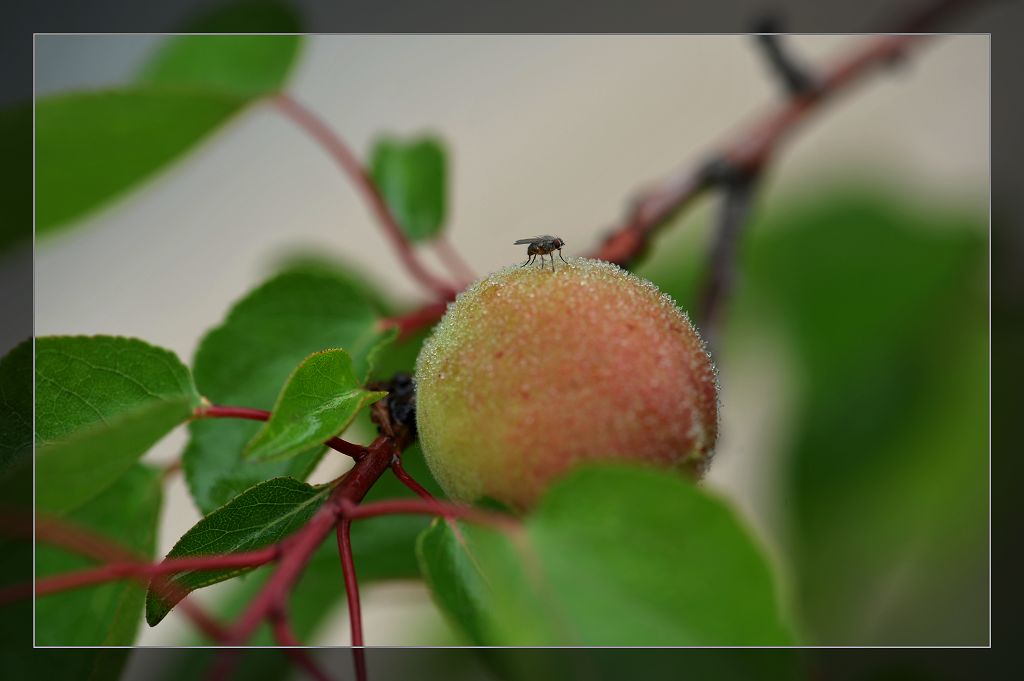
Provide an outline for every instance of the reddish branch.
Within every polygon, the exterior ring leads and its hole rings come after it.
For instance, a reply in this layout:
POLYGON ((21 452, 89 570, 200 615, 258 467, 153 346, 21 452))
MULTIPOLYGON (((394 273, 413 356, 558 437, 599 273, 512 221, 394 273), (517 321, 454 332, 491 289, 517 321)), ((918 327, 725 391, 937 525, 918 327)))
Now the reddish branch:
POLYGON ((358 159, 340 137, 312 112, 286 93, 279 93, 271 97, 271 102, 283 113, 309 134, 332 158, 347 175, 373 211, 385 234, 408 272, 419 282, 444 299, 451 298, 455 292, 452 286, 429 272, 419 260, 411 244, 405 236, 369 174, 358 159))
POLYGON ((144 579, 186 571, 256 567, 274 560, 278 552, 276 545, 262 550, 241 553, 181 558, 169 558, 157 564, 140 561, 108 563, 95 568, 37 579, 35 587, 37 597, 79 587, 114 581, 130 577, 144 579))
MULTIPOLYGON (((707 190, 726 183, 733 177, 754 175, 762 171, 774 157, 783 142, 827 102, 905 55, 909 48, 924 40, 925 36, 903 35, 882 35, 867 38, 855 49, 814 74, 814 86, 781 103, 771 107, 735 136, 734 140, 704 155, 695 166, 670 177, 638 195, 622 220, 611 227, 609 237, 588 256, 629 267, 643 254, 652 236, 707 190)), ((434 323, 445 313, 445 305, 431 304, 386 321, 405 335, 434 323)), ((964 6, 971 4, 972 0, 944 0, 928 8, 903 24, 908 31, 922 31, 964 6)))
MULTIPOLYGON (((270 412, 263 410, 250 408, 212 405, 205 405, 197 408, 194 412, 194 418, 234 418, 263 421, 267 421, 270 416, 270 412)), ((324 442, 325 445, 339 452, 358 460, 367 453, 367 447, 346 441, 338 437, 334 437, 324 442)))
POLYGON ((349 615, 351 644, 357 681, 366 681, 367 675, 365 652, 362 648, 364 644, 359 590, 351 543, 351 520, 343 519, 338 523, 336 532, 337 540, 349 615))
MULTIPOLYGON (((35 584, 35 594, 39 596, 107 581, 129 578, 134 579, 144 586, 149 586, 152 575, 147 573, 148 569, 156 568, 146 558, 88 529, 63 520, 44 515, 36 515, 36 539, 44 542, 107 564, 95 569, 91 569, 38 579, 35 584), (88 577, 97 574, 110 578, 99 579, 88 577)), ((163 580, 158 580, 152 585, 162 596, 180 601, 178 606, 207 637, 223 644, 227 639, 227 633, 223 626, 190 599, 174 585, 163 580)), ((11 590, 4 594, 5 598, 29 596, 32 592, 31 584, 11 590)), ((219 559, 227 556, 210 556, 219 559)))
POLYGON ((395 452, 394 444, 385 436, 380 436, 368 449, 366 456, 358 460, 354 466, 335 487, 327 501, 306 525, 294 534, 274 573, 231 631, 232 640, 237 644, 244 643, 278 603, 282 601, 300 576, 313 553, 342 517, 342 504, 359 502, 389 466, 392 456, 395 452))
POLYGON ((383 328, 397 328, 401 338, 406 338, 420 330, 434 325, 446 312, 448 301, 431 303, 410 312, 394 317, 382 319, 379 325, 383 328))
POLYGON ((506 514, 492 512, 471 506, 467 506, 431 499, 393 499, 359 505, 343 503, 342 510, 345 517, 352 520, 389 515, 402 515, 411 514, 436 516, 452 519, 462 519, 504 530, 517 530, 520 526, 516 519, 506 514))
MULTIPOLYGON (((158 564, 152 564, 104 538, 46 517, 36 520, 39 540, 61 545, 107 563, 96 568, 39 579, 35 585, 38 596, 129 577, 151 585, 166 597, 174 596, 207 635, 224 645, 239 645, 248 640, 262 622, 269 622, 279 644, 290 647, 299 644, 287 624, 286 607, 287 597, 314 552, 332 529, 337 528, 339 545, 350 610, 354 646, 363 646, 358 589, 349 533, 351 521, 363 518, 404 513, 438 515, 450 519, 459 518, 509 528, 515 521, 498 514, 434 500, 425 489, 403 470, 398 458, 399 446, 406 446, 411 440, 406 431, 388 423, 389 435, 381 435, 368 447, 349 472, 337 481, 328 500, 307 524, 275 545, 244 553, 167 559, 158 564), (186 593, 175 593, 173 584, 165 581, 149 582, 155 577, 167 576, 186 570, 203 570, 257 566, 277 560, 276 570, 235 626, 226 630, 185 599, 186 593), (420 500, 394 500, 359 505, 378 478, 390 470, 425 498, 420 500)), ((208 406, 201 416, 234 417, 263 420, 265 413, 254 409, 208 406)), ((307 655, 297 655, 294 660, 318 680, 327 678, 307 655)), ((233 666, 233 658, 223 657, 213 671, 216 678, 226 678, 233 666)), ((365 657, 362 650, 354 650, 358 679, 366 679, 365 657)))
POLYGON ((422 498, 428 500, 434 500, 434 496, 406 472, 399 458, 395 457, 391 464, 391 470, 399 481, 416 494, 422 498))
POLYGON ((315 663, 310 654, 303 650, 297 648, 301 644, 294 635, 288 622, 287 612, 283 607, 271 613, 271 625, 275 641, 281 646, 285 647, 284 653, 306 672, 310 676, 318 681, 331 681, 330 677, 315 663))
POLYGON ((720 221, 715 233, 707 274, 697 312, 697 317, 710 351, 718 346, 719 319, 725 299, 730 295, 736 278, 737 254, 741 232, 750 212, 759 178, 755 175, 741 175, 724 187, 720 221))

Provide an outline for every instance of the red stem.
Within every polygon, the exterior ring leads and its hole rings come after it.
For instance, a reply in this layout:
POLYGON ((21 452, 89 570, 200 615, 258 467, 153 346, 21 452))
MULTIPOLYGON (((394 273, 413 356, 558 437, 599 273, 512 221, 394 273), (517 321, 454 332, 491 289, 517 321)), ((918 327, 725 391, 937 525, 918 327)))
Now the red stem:
POLYGON ((270 412, 265 410, 243 407, 226 406, 216 405, 206 405, 195 408, 194 412, 194 418, 233 418, 263 421, 269 420, 270 416, 270 412))
POLYGON ((275 639, 279 645, 284 646, 293 647, 301 645, 292 632, 288 623, 287 615, 283 607, 272 611, 270 618, 273 632, 275 639))
POLYGON ((340 521, 337 525, 337 540, 348 605, 351 633, 351 646, 364 646, 360 601, 357 578, 352 551, 350 534, 351 526, 351 521, 346 519, 340 521))
POLYGON ((169 558, 158 564, 134 562, 110 563, 94 568, 71 572, 37 579, 35 585, 35 593, 37 597, 85 586, 130 578, 144 579, 160 575, 168 575, 183 571, 225 569, 245 567, 255 567, 271 561, 278 555, 279 550, 276 545, 252 552, 181 558, 169 558))
POLYGON ((372 486, 389 467, 394 451, 394 446, 386 436, 380 436, 368 449, 366 455, 357 461, 331 493, 331 497, 306 525, 290 537, 288 549, 283 554, 275 571, 233 629, 231 633, 232 642, 239 644, 246 642, 258 626, 282 600, 300 576, 313 553, 341 517, 342 504, 358 504, 372 486))
POLYGON ((418 281, 443 298, 450 298, 454 293, 451 285, 433 275, 422 265, 370 176, 357 158, 339 136, 311 111, 286 93, 279 93, 271 97, 271 102, 283 113, 309 134, 336 162, 347 175, 369 205, 408 272, 418 281))
POLYGON ((398 328, 400 338, 406 338, 419 330, 433 325, 445 314, 449 300, 444 302, 431 303, 407 313, 393 317, 381 319, 379 323, 381 328, 398 328))
POLYGON ((349 614, 351 643, 355 672, 357 681, 367 681, 368 675, 365 657, 362 619, 359 590, 350 537, 351 521, 342 518, 337 524, 336 534, 349 614))
POLYGON ((178 609, 186 615, 201 632, 211 640, 224 645, 228 640, 228 633, 224 626, 207 613, 204 609, 190 599, 182 598, 177 605, 178 609))
MULTIPOLYGON (((269 420, 271 413, 265 410, 251 408, 214 405, 207 405, 196 408, 194 412, 194 418, 235 418, 262 421, 269 420)), ((349 442, 338 437, 334 437, 324 442, 325 445, 339 452, 357 459, 365 455, 367 447, 349 442)))
MULTIPOLYGON (((332 681, 330 677, 318 666, 313 658, 307 651, 297 648, 286 648, 282 651, 305 671, 310 676, 317 681, 332 681)), ((277 625, 275 622, 275 636, 278 636, 278 643, 283 646, 296 646, 301 645, 294 637, 287 639, 280 638, 280 636, 292 636, 285 623, 285 632, 277 632, 277 625), (287 644, 285 640, 291 640, 287 644)))
POLYGON ((435 497, 419 483, 407 473, 401 463, 400 459, 396 457, 391 464, 391 470, 400 482, 419 496, 424 499, 434 501, 435 497))
MULTIPOLYGON (((36 519, 36 539, 97 560, 155 567, 146 562, 147 558, 133 552, 103 536, 82 527, 71 524, 64 520, 40 514, 36 519)), ((164 581, 159 581, 153 585, 166 596, 175 595, 181 596, 178 606, 207 637, 222 644, 228 640, 227 632, 221 624, 203 610, 200 606, 188 599, 186 593, 174 594, 175 586, 164 581)), ((46 578, 36 581, 36 594, 41 583, 46 590, 46 579, 59 579, 71 575, 60 575, 53 578, 46 578)), ((148 578, 142 575, 130 575, 148 587, 148 578)), ((24 595, 31 594, 30 584, 25 586, 24 595)), ((52 589, 47 593, 53 593, 52 589)))
POLYGON ((462 519, 505 530, 517 529, 521 526, 514 517, 477 508, 431 499, 392 499, 360 505, 345 503, 342 510, 344 517, 353 520, 388 515, 411 514, 440 516, 445 518, 462 519))
POLYGON ((318 666, 312 656, 304 650, 296 648, 301 644, 290 629, 286 609, 282 606, 274 610, 271 614, 271 624, 276 643, 286 648, 282 651, 310 676, 318 681, 331 681, 330 677, 318 666))

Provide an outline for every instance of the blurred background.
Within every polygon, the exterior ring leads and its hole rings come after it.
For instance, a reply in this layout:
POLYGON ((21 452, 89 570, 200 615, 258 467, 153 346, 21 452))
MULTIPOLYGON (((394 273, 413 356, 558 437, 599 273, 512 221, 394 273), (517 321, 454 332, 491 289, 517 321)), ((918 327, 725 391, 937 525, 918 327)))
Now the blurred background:
MULTIPOLYGON (((783 580, 785 598, 808 643, 834 645, 986 645, 988 641, 988 343, 989 37, 942 36, 832 104, 792 139, 764 182, 742 248, 740 282, 727 310, 722 346, 716 355, 722 378, 722 438, 706 484, 724 492, 768 548, 783 580)), ((561 235, 570 254, 591 250, 637 188, 701 158, 707 149, 782 95, 749 38, 742 36, 406 36, 314 36, 305 41, 287 90, 328 122, 364 159, 377 135, 434 132, 446 140, 451 164, 448 237, 481 275, 521 258, 513 239, 545 232, 561 235)), ((204 331, 220 322, 229 305, 295 255, 312 252, 344 262, 394 298, 411 304, 426 297, 401 269, 362 201, 319 147, 276 110, 256 104, 146 186, 36 243, 36 333, 111 333, 137 336, 191 358, 204 331)), ((163 38, 157 36, 42 36, 36 38, 37 95, 128 83, 163 38)), ((364 598, 366 639, 376 646, 457 643, 418 582, 367 585, 364 598)), ((638 270, 692 309, 718 207, 712 197, 663 232, 638 270)), ((158 550, 163 554, 199 517, 179 476, 170 485, 161 523, 158 550)), ((804 62, 815 65, 856 45, 857 37, 804 35, 788 41, 804 62)), ((169 645, 193 642, 188 623, 172 615, 156 629, 140 628, 139 645, 169 645)), ((313 640, 325 644, 347 641, 347 621, 340 605, 313 640)), ((166 464, 178 457, 186 439, 179 431, 157 446, 148 460, 166 464)), ((231 582, 203 591, 206 600, 230 597, 231 582)), ((320 481, 338 473, 328 463, 314 477, 320 481)))

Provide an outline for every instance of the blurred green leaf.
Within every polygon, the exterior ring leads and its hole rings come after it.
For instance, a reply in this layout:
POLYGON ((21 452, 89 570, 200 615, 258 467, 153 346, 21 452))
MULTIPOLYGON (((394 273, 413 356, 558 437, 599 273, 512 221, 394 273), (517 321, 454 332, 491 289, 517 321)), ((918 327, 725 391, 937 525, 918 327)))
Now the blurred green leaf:
POLYGON ((309 355, 292 373, 280 394, 269 419, 260 429, 246 447, 245 454, 253 460, 271 460, 288 458, 342 433, 365 406, 386 396, 387 392, 364 390, 362 381, 355 375, 349 355, 342 349, 331 349, 309 355))
POLYGON ((240 110, 246 99, 237 95, 212 92, 171 91, 153 88, 128 88, 116 90, 58 95, 36 101, 36 229, 42 234, 90 212, 145 179, 166 164, 177 158, 240 110))
POLYGON ((485 677, 510 681, 618 681, 625 679, 664 680, 712 679, 716 681, 807 681, 814 678, 801 668, 800 657, 802 651, 793 649, 703 649, 699 650, 598 648, 594 647, 546 648, 494 648, 477 651, 495 675, 485 677))
MULTIPOLYGON (((34 529, 31 402, 33 386, 31 340, 27 340, 10 352, 0 364, 0 392, 9 404, 28 404, 28 420, 12 419, 13 431, 4 431, 5 443, 8 432, 13 433, 12 441, 28 444, 8 450, 9 456, 0 467, 0 497, 3 501, 5 532, 0 532, 0 589, 30 587, 34 576, 34 529)), ((53 650, 34 649, 35 637, 33 622, 35 600, 27 597, 4 603, 0 620, 0 637, 5 678, 20 679, 44 678, 53 681, 113 681, 121 675, 130 650, 97 648, 53 650)), ((0 411, 0 417, 8 415, 0 411)))
POLYGON ((302 19, 293 3, 282 0, 238 0, 223 4, 209 11, 193 17, 182 28, 181 33, 303 33, 302 19))
POLYGON ((31 454, 33 445, 33 342, 29 339, 19 344, 0 360, 0 475, 16 464, 25 457, 31 454))
POLYGON ((406 143, 389 137, 377 141, 372 151, 371 168, 373 180, 406 236, 414 242, 429 240, 437 236, 443 227, 446 214, 447 189, 446 185, 447 175, 445 151, 440 141, 434 138, 420 138, 406 143))
POLYGON ((53 336, 36 340, 36 502, 39 508, 56 513, 68 511, 97 495, 133 466, 137 459, 175 426, 187 420, 200 400, 187 368, 171 352, 131 338, 104 336, 53 336))
MULTIPOLYGON (((304 525, 322 505, 331 492, 328 486, 315 487, 290 478, 275 478, 252 487, 198 522, 181 537, 168 554, 168 558, 231 554, 255 550, 278 542, 304 525)), ((190 570, 174 574, 169 583, 176 587, 173 598, 160 597, 151 587, 146 596, 146 621, 151 626, 158 624, 181 598, 195 589, 217 583, 251 570, 251 568, 231 568, 220 570, 190 570)))
POLYGON ((265 32, 292 33, 301 31, 300 20, 292 8, 276 3, 243 3, 216 10, 211 14, 192 22, 186 33, 212 33, 228 31, 235 35, 178 35, 169 37, 141 70, 138 81, 143 84, 186 88, 234 94, 246 97, 255 97, 281 90, 300 50, 302 35, 242 35, 247 32, 265 32), (228 28, 241 24, 243 28, 228 28))
POLYGON ((943 210, 927 210, 874 198, 835 196, 804 211, 788 214, 788 226, 770 229, 750 247, 745 269, 760 300, 745 303, 780 310, 790 326, 805 376, 790 467, 799 594, 805 620, 816 643, 850 645, 981 645, 987 643, 987 359, 984 284, 984 223, 943 210))
MULTIPOLYGON (((87 214, 135 186, 190 149, 255 98, 280 90, 293 66, 302 40, 300 35, 181 35, 170 37, 144 67, 135 86, 96 92, 80 92, 44 98, 36 102, 36 229, 44 234, 87 214)), ((188 32, 263 31, 298 32, 302 27, 293 9, 277 3, 242 3, 218 9, 192 23, 188 32)), ((27 107, 0 112, 0 130, 21 127, 31 111, 27 107)), ((28 146, 3 148, 5 158, 21 157, 28 146)), ((13 191, 17 185, 12 182, 3 184, 13 191)), ((5 229, 0 244, 10 237, 5 229)), ((24 139, 15 135, 10 140, 24 139)))
MULTIPOLYGON (((271 279, 235 305, 222 325, 210 331, 201 343, 194 361, 195 378, 202 394, 216 404, 270 409, 293 368, 309 355, 328 347, 342 347, 351 356, 356 377, 364 382, 377 350, 393 337, 393 332, 378 330, 376 310, 351 283, 325 273, 287 272, 271 279)), ((184 455, 184 468, 190 491, 201 511, 208 513, 260 481, 282 476, 305 479, 325 450, 317 445, 286 461, 254 462, 243 457, 242 450, 258 429, 258 423, 235 420, 198 420, 190 424, 191 439, 184 455)))
MULTIPOLYGON (((69 646, 112 646, 133 644, 142 614, 144 592, 138 584, 124 580, 49 595, 36 600, 36 645, 69 646)), ((151 557, 155 551, 157 525, 162 496, 159 471, 136 463, 108 489, 67 516, 65 521, 106 537, 142 556, 151 557)), ((94 567, 95 563, 90 559, 48 544, 41 540, 36 545, 36 568, 38 578, 94 567)))
POLYGON ((33 117, 31 104, 23 103, 0 109, 0 186, 0 204, 5 207, 4 219, 0 224, 0 253, 18 243, 29 243, 33 232, 32 227, 32 175, 26 171, 33 164, 33 117))
POLYGON ((782 618, 772 574, 762 553, 727 505, 673 474, 642 468, 612 465, 580 469, 551 489, 519 533, 506 533, 460 523, 461 539, 443 521, 436 521, 420 538, 418 550, 424 575, 441 607, 480 645, 787 645, 794 641, 782 618))

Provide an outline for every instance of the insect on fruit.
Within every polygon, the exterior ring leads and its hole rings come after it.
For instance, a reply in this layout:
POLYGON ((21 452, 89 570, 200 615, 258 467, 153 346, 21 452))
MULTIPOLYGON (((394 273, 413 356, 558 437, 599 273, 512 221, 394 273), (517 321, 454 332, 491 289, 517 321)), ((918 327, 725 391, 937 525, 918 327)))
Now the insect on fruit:
POLYGON ((549 235, 544 235, 515 241, 513 245, 520 245, 529 244, 528 249, 528 260, 521 266, 524 267, 533 262, 534 258, 539 255, 541 259, 542 268, 544 262, 543 258, 546 254, 551 258, 552 270, 554 273, 555 269, 554 261, 552 253, 558 250, 559 258, 568 264, 561 255, 561 250, 565 243, 561 238, 549 235))

